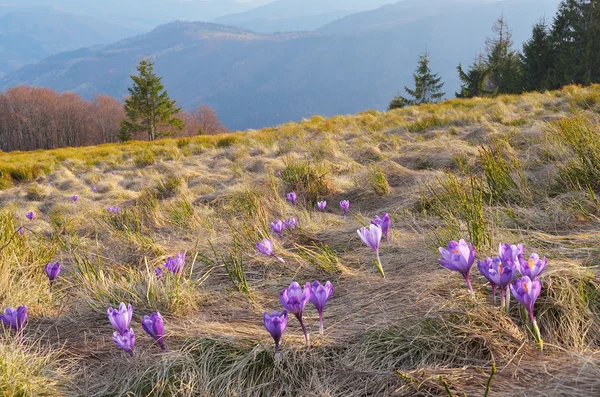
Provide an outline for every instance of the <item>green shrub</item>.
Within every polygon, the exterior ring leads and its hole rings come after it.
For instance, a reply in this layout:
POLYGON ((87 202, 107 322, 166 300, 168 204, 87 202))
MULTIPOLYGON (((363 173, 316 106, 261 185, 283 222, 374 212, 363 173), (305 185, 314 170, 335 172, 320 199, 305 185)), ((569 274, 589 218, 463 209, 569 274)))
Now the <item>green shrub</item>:
POLYGON ((369 172, 367 177, 368 179, 368 183, 371 188, 374 192, 376 194, 380 196, 385 196, 390 194, 391 189, 388 182, 387 178, 380 167, 373 167, 369 172))
POLYGON ((148 166, 155 164, 156 160, 153 151, 149 150, 145 150, 140 153, 136 154, 133 160, 136 167, 140 168, 148 166))
POLYGON ((322 163, 318 163, 307 160, 289 159, 284 160, 285 167, 281 174, 281 178, 286 184, 287 191, 295 191, 301 198, 303 195, 311 206, 315 205, 317 201, 333 193, 333 185, 329 175, 331 171, 322 163))
POLYGON ((555 122, 552 136, 551 137, 561 150, 563 167, 560 174, 563 184, 578 188, 583 187, 590 187, 594 189, 600 188, 600 127, 596 117, 587 117, 582 114, 569 118, 564 118, 555 122))
POLYGON ((489 146, 479 148, 479 154, 482 166, 485 176, 486 193, 490 199, 496 202, 507 203, 522 203, 531 200, 531 194, 527 186, 526 179, 523 174, 522 169, 522 165, 517 157, 507 154, 508 150, 503 150, 503 147, 509 146, 495 139, 489 146))

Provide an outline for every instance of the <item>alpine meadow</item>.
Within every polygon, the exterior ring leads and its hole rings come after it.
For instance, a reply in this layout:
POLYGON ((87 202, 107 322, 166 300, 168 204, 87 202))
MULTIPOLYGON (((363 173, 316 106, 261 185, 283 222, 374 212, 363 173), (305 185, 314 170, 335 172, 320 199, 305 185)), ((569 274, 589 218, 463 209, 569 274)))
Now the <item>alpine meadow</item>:
MULTIPOLYGON (((531 34, 526 42, 515 42, 509 19, 500 13, 468 64, 455 59, 450 67, 458 84, 448 84, 446 69, 436 61, 435 46, 420 48, 402 67, 412 78, 388 83, 395 91, 382 109, 329 116, 315 115, 270 127, 240 131, 227 130, 228 117, 202 92, 192 108, 178 102, 181 89, 160 67, 160 55, 138 51, 135 64, 101 73, 127 74, 127 95, 111 97, 100 91, 88 98, 70 90, 19 83, 0 92, 0 289, 0 396, 228 396, 435 397, 555 396, 588 397, 600 394, 600 0, 563 0, 552 15, 528 27, 531 34)), ((209 0, 181 5, 186 13, 199 8, 213 17, 242 27, 211 25, 211 33, 238 51, 251 51, 258 41, 271 41, 271 33, 245 33, 247 27, 260 26, 264 32, 289 25, 288 41, 313 32, 291 32, 293 27, 310 27, 335 16, 328 30, 359 19, 376 30, 386 10, 422 11, 413 0, 370 9, 366 1, 323 1, 324 5, 287 0, 242 2, 209 0)), ((138 20, 108 1, 111 23, 129 18, 144 26, 159 17, 148 9, 138 20)), ((60 12, 91 12, 108 19, 95 8, 60 0, 60 12)), ((266 102, 246 85, 232 80, 228 90, 266 102)), ((29 72, 68 58, 73 54, 60 54, 21 70, 29 72)), ((102 55, 121 59, 123 45, 137 43, 140 36, 125 40, 102 55)), ((230 59, 232 70, 260 68, 241 59, 230 59)), ((58 76, 71 82, 85 77, 80 74, 58 76)), ((352 84, 347 70, 339 69, 339 77, 352 84)), ((105 81, 106 85, 120 90, 121 81, 105 81)), ((179 14, 173 4, 168 17, 179 14)), ((50 78, 42 73, 33 82, 50 78)), ((189 70, 188 81, 198 78, 189 70)))

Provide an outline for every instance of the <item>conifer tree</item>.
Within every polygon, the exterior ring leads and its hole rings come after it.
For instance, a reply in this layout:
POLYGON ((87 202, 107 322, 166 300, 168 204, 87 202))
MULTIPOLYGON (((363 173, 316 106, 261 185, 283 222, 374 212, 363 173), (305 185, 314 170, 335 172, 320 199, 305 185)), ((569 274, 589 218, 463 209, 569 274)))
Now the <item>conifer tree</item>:
POLYGON ((483 54, 479 53, 473 63, 465 73, 460 63, 457 68, 459 77, 462 83, 461 86, 461 91, 455 94, 457 98, 466 98, 488 96, 492 96, 496 94, 496 90, 491 90, 487 89, 487 83, 491 72, 484 59, 483 54))
POLYGON ((553 87, 559 87, 566 84, 577 83, 587 85, 600 82, 600 0, 563 0, 554 21, 552 29, 552 38, 556 55, 556 62, 553 72, 553 87))
POLYGON ((486 61, 490 70, 490 74, 487 88, 491 90, 496 90, 500 94, 505 94, 518 93, 522 91, 519 60, 517 52, 512 49, 512 33, 502 15, 494 24, 492 29, 496 36, 486 39, 486 50, 487 52, 486 61))
POLYGON ((546 22, 543 20, 533 25, 532 37, 523 44, 523 49, 520 57, 523 81, 523 88, 527 91, 537 90, 542 91, 550 88, 550 71, 554 66, 554 59, 552 47, 552 39, 546 22))
POLYGON ((415 87, 413 90, 405 86, 404 89, 412 98, 412 99, 403 98, 400 94, 394 98, 390 104, 389 108, 400 107, 408 105, 417 105, 438 102, 446 94, 440 91, 444 84, 438 74, 432 74, 429 65, 429 54, 427 51, 419 57, 418 66, 413 76, 415 87))
POLYGON ((130 75, 134 85, 128 89, 130 96, 126 100, 124 106, 127 118, 121 122, 119 136, 121 141, 130 140, 133 134, 146 133, 150 141, 166 135, 171 135, 174 131, 183 129, 184 123, 174 115, 181 111, 169 97, 161 81, 163 79, 154 74, 153 67, 154 63, 144 59, 137 66, 138 75, 130 75))

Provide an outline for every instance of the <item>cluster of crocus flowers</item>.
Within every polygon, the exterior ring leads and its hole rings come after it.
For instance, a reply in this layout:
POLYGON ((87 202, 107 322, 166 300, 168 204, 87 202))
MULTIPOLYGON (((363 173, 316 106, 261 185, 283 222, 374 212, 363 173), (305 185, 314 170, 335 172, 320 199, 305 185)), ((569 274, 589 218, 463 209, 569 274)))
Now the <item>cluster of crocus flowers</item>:
POLYGON ((350 204, 349 200, 341 200, 339 203, 341 209, 342 209, 344 217, 346 215, 349 209, 350 205, 350 204))
POLYGON ((388 213, 382 213, 382 215, 380 216, 376 215, 372 221, 371 219, 371 224, 377 225, 380 226, 383 235, 389 243, 389 231, 391 223, 391 221, 390 217, 388 213))
POLYGON ((281 258, 277 256, 273 253, 273 242, 268 238, 266 238, 261 241, 256 243, 256 247, 258 251, 262 254, 272 257, 283 263, 285 263, 285 261, 281 258))
MULTIPOLYGON (((184 275, 185 257, 185 252, 180 252, 174 257, 168 257, 165 263, 162 264, 163 267, 171 272, 176 275, 184 275)), ((162 277, 163 273, 162 269, 159 267, 154 270, 157 277, 162 277)))
POLYGON ((45 266, 45 271, 47 276, 49 280, 50 292, 50 294, 52 294, 52 290, 53 284, 55 280, 58 276, 61 270, 62 266, 59 262, 51 263, 53 262, 49 263, 45 266))
POLYGON ((4 314, 0 314, 0 320, 4 326, 8 327, 16 331, 17 333, 19 344, 22 345, 22 333, 26 323, 27 322, 28 312, 27 306, 20 306, 16 309, 12 308, 7 308, 4 310, 4 314))
POLYGON ((464 278, 471 293, 474 293, 469 276, 469 272, 475 260, 476 253, 472 244, 468 243, 462 238, 459 242, 451 241, 446 248, 440 247, 439 251, 442 257, 439 261, 440 264, 449 270, 456 271, 460 273, 464 278))
POLYGON ((368 228, 367 227, 363 227, 357 230, 357 232, 362 241, 372 249, 375 251, 376 257, 376 265, 378 270, 382 277, 385 277, 385 275, 381 262, 379 254, 379 250, 382 234, 382 230, 380 226, 376 224, 370 224, 368 228))
POLYGON ((295 192, 289 192, 291 193, 287 193, 286 196, 287 200, 290 201, 291 204, 295 206, 296 205, 297 195, 295 192))
POLYGON ((112 207, 107 207, 107 212, 115 214, 119 214, 120 212, 120 207, 118 206, 110 206, 112 207))
POLYGON ((328 203, 324 200, 322 201, 317 202, 317 206, 321 212, 324 212, 327 204, 328 203))
POLYGON ((280 294, 280 304, 286 309, 281 312, 276 311, 271 314, 264 312, 264 325, 275 341, 275 351, 277 356, 279 352, 279 342, 287 326, 288 320, 288 313, 292 313, 298 319, 305 337, 305 341, 308 346, 309 340, 309 335, 304 324, 302 316, 305 308, 309 301, 312 303, 319 313, 320 327, 320 332, 323 333, 323 312, 326 304, 333 294, 333 285, 328 281, 323 285, 318 281, 314 281, 312 285, 307 282, 303 288, 296 282, 292 282, 289 287, 283 288, 280 294))
MULTIPOLYGON (((535 335, 536 340, 540 347, 544 347, 539 329, 534 316, 534 305, 541 292, 541 282, 537 276, 545 270, 547 263, 546 258, 540 259, 538 254, 531 254, 528 260, 523 260, 524 244, 512 245, 503 243, 499 245, 498 256, 478 261, 478 268, 481 273, 491 284, 494 304, 496 300, 496 290, 500 288, 501 300, 501 306, 506 313, 508 313, 511 292, 528 313, 535 335), (520 279, 516 277, 517 273, 521 275, 520 279)), ((461 273, 467 282, 470 291, 474 293, 469 278, 469 271, 475 259, 475 251, 472 245, 461 240, 457 242, 452 240, 448 245, 448 249, 440 248, 442 257, 439 261, 445 268, 461 273)))

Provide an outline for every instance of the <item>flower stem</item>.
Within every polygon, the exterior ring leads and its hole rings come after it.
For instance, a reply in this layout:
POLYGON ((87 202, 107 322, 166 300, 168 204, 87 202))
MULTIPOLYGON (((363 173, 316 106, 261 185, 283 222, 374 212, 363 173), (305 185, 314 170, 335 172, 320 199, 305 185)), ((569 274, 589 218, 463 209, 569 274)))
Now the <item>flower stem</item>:
POLYGON ((296 314, 295 315, 298 320, 300 324, 305 337, 305 341, 307 346, 309 345, 309 336, 307 332, 304 324, 302 320, 302 312, 296 314))
POLYGON ((503 288, 500 289, 501 299, 501 306, 502 310, 505 310, 505 289, 503 288))
POLYGON ((376 256, 376 265, 379 272, 384 279, 386 277, 380 260, 379 254, 377 251, 376 256))
POLYGON ((494 285, 492 287, 492 300, 494 305, 495 305, 497 301, 496 297, 496 293, 497 287, 498 286, 494 285))
POLYGON ((540 350, 543 350, 543 340, 542 340, 540 331, 536 321, 534 317, 533 322, 533 327, 536 339, 536 341, 538 344, 540 348, 540 350))
POLYGON ((474 291, 471 284, 468 274, 464 276, 469 290, 470 292, 473 297, 475 296, 474 291))
POLYGON ((319 311, 320 328, 320 334, 323 334, 324 329, 323 324, 323 315, 322 311, 319 311))
POLYGON ((510 299, 511 297, 510 288, 508 285, 506 288, 506 302, 505 312, 508 313, 509 313, 510 305, 510 299))

